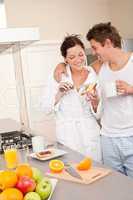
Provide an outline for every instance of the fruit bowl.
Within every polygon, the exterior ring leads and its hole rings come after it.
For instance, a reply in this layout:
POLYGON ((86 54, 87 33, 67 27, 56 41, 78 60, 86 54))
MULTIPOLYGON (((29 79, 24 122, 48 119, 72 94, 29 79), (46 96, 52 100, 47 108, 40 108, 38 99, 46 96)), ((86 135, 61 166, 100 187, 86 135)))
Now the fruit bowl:
POLYGON ((22 163, 14 170, 9 171, 7 170, 1 170, 0 173, 0 200, 5 200, 3 199, 10 200, 50 200, 51 197, 55 189, 55 187, 57 183, 57 179, 51 178, 49 178, 43 175, 43 173, 37 168, 33 167, 26 163, 27 164, 22 163), (28 173, 31 172, 33 173, 28 173))
POLYGON ((56 185, 58 181, 57 179, 51 178, 50 179, 50 180, 52 184, 52 190, 48 199, 46 200, 50 200, 55 189, 56 185))

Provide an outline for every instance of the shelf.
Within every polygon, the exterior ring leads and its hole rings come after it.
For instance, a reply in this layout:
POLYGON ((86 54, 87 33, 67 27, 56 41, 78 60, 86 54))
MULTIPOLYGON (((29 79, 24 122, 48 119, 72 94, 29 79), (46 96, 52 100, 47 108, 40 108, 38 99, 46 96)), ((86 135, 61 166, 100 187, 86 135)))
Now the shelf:
POLYGON ((13 43, 17 42, 32 41, 39 40, 39 32, 38 28, 6 28, 4 29, 0 29, 0 43, 13 43))
POLYGON ((33 42, 38 41, 40 37, 39 33, 39 29, 37 28, 7 28, 3 29, 0 29, 0 53, 1 53, 6 50, 19 44, 22 48, 32 43, 33 42))

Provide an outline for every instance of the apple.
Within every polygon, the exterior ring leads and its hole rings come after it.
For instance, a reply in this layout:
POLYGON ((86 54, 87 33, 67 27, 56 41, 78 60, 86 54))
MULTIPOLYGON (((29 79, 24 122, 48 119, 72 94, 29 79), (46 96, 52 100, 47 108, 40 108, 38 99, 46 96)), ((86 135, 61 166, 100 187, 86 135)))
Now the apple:
POLYGON ((49 196, 52 190, 52 185, 49 179, 45 177, 37 184, 36 189, 36 191, 40 196, 42 200, 46 200, 49 196))
POLYGON ((24 197, 24 199, 22 200, 41 200, 41 198, 38 193, 34 192, 28 192, 24 197))
POLYGON ((36 186, 36 184, 34 180, 26 176, 21 176, 18 181, 16 185, 16 189, 17 188, 24 194, 28 192, 31 192, 35 190, 36 186))
POLYGON ((32 167, 33 177, 32 177, 38 184, 40 180, 41 181, 43 177, 43 176, 42 172, 38 169, 34 167, 32 167))

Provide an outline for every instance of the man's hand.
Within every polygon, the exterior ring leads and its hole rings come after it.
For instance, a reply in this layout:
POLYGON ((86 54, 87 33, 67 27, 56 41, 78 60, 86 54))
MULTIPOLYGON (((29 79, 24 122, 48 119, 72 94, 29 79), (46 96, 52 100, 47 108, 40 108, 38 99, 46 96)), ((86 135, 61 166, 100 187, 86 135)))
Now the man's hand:
POLYGON ((117 80, 116 83, 117 93, 123 95, 128 95, 133 94, 133 86, 124 81, 120 80, 117 80))
POLYGON ((65 63, 61 63, 57 65, 54 71, 54 79, 58 82, 62 81, 61 80, 62 74, 63 73, 67 75, 66 68, 66 64, 65 63))

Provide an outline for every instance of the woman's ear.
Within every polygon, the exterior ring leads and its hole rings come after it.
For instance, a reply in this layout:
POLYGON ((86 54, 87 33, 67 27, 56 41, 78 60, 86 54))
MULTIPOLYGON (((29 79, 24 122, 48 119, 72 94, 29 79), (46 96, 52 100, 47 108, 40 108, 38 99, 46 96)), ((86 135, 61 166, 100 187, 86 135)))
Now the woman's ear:
POLYGON ((67 59, 65 57, 64 62, 66 64, 68 64, 67 59))
POLYGON ((113 45, 110 39, 106 39, 104 45, 105 46, 109 47, 109 48, 113 46, 113 45))

